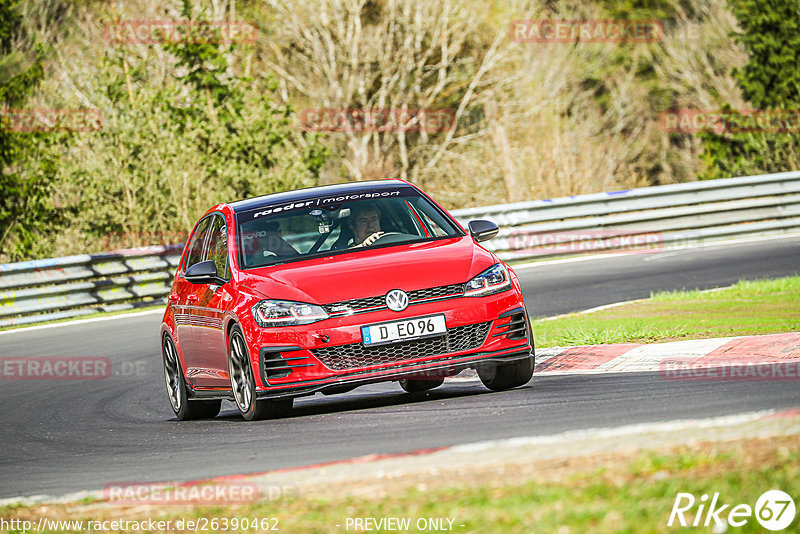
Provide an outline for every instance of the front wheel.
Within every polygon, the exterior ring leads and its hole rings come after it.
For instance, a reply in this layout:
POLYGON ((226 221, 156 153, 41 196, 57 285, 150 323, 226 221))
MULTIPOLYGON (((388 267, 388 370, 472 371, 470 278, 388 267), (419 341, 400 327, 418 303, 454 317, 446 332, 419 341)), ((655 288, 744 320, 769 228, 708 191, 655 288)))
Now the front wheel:
POLYGON ((534 355, 512 362, 488 362, 482 365, 477 368, 478 375, 483 384, 488 388, 494 391, 501 391, 521 386, 529 382, 532 377, 534 366, 534 355))
POLYGON ((175 345, 170 336, 165 334, 163 339, 162 350, 163 362, 167 392, 171 406, 179 421, 209 418, 213 418, 219 413, 221 406, 221 400, 188 400, 183 374, 175 345))
POLYGON ((231 331, 229 341, 229 354, 228 361, 231 384, 235 402, 244 419, 249 421, 286 416, 292 410, 293 398, 276 400, 257 400, 256 395, 255 382, 251 364, 244 337, 239 326, 235 324, 231 331))

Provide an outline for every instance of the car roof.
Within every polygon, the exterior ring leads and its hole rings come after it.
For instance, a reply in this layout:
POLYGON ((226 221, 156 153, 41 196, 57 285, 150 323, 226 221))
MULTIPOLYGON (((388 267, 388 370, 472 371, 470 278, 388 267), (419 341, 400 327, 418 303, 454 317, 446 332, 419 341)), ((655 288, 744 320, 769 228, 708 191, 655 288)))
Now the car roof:
POLYGON ((236 213, 247 211, 277 204, 289 203, 296 201, 323 196, 347 195, 369 191, 381 191, 387 189, 396 189, 400 187, 412 187, 409 183, 402 180, 391 179, 391 180, 364 181, 308 188, 271 194, 233 202, 228 204, 236 213))

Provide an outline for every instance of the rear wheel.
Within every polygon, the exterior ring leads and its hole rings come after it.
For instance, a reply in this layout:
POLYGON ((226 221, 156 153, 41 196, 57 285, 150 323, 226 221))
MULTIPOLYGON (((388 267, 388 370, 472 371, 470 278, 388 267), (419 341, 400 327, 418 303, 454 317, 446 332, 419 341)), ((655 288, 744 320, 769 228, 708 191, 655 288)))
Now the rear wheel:
POLYGON ((403 379, 399 380, 400 386, 407 392, 412 393, 430 390, 442 385, 444 381, 444 377, 429 377, 431 378, 417 379, 403 379))
POLYGON ((521 386, 529 382, 532 376, 534 368, 534 355, 512 362, 488 362, 482 365, 477 368, 478 375, 483 384, 488 388, 495 391, 501 391, 521 386))
POLYGON ((180 363, 174 343, 169 335, 165 335, 163 339, 162 350, 166 387, 171 407, 179 420, 189 420, 209 418, 215 417, 219 413, 221 406, 221 400, 188 400, 186 388, 180 363))
POLYGON ((239 326, 235 324, 231 331, 229 341, 229 351, 228 363, 232 389, 236 405, 244 418, 249 421, 280 417, 288 415, 291 410, 293 403, 293 398, 276 400, 265 399, 257 400, 253 371, 243 335, 239 326))

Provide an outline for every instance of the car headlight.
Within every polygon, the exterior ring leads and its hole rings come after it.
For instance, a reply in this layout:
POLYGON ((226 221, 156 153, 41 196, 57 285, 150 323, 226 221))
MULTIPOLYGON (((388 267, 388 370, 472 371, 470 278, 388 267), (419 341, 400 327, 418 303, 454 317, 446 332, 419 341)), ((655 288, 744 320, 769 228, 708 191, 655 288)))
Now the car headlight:
POLYGON ((257 324, 262 327, 292 326, 310 324, 328 318, 328 315, 323 308, 317 305, 299 302, 276 300, 263 300, 256 304, 252 309, 253 315, 257 324))
POLYGON ((506 268, 501 264, 496 264, 475 277, 466 283, 464 296, 483 296, 498 293, 506 290, 511 287, 510 277, 506 268))

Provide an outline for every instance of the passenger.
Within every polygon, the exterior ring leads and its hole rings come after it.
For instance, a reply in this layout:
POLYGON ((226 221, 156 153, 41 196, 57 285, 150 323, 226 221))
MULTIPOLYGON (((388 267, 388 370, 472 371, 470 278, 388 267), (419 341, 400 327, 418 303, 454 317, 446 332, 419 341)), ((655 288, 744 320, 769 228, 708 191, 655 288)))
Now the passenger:
POLYGON ((299 252, 290 244, 282 238, 280 227, 278 221, 271 221, 266 224, 262 245, 266 251, 271 252, 279 257, 284 256, 294 256, 299 255, 299 252))

